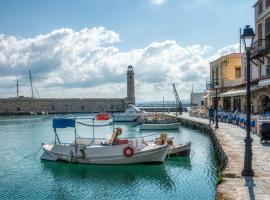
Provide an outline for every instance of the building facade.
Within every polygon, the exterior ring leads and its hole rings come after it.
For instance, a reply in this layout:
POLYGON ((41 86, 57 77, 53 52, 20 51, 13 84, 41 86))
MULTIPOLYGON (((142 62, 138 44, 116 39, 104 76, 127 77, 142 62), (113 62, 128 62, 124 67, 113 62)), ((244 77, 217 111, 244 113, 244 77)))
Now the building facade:
POLYGON ((210 63, 210 81, 207 85, 208 94, 205 96, 206 100, 205 106, 214 105, 214 100, 216 96, 216 91, 217 89, 218 99, 219 99, 218 103, 221 108, 226 111, 230 111, 241 110, 241 103, 244 100, 241 98, 241 94, 232 93, 233 90, 239 86, 236 85, 242 84, 244 79, 243 80, 242 63, 242 53, 233 53, 221 57, 215 60, 210 63), (213 86, 216 85, 216 88, 213 86))
POLYGON ((204 105, 204 101, 203 96, 204 98, 205 94, 204 92, 198 92, 200 93, 196 92, 197 93, 192 92, 190 95, 190 107, 203 107, 204 105))
POLYGON ((270 88, 269 90, 270 84, 270 0, 259 0, 254 4, 255 16, 255 29, 256 35, 254 41, 253 47, 251 51, 252 67, 252 83, 253 88, 252 97, 252 101, 254 112, 262 114, 270 111, 270 88))
MULTIPOLYGON (((265 114, 270 112, 270 0, 259 0, 254 4, 255 16, 255 36, 253 45, 251 51, 251 111, 255 114, 265 114)), ((245 52, 243 55, 239 54, 235 70, 230 69, 229 72, 224 74, 224 66, 226 66, 226 60, 224 65, 224 57, 210 63, 210 68, 211 82, 217 79, 221 80, 218 90, 218 104, 226 111, 231 111, 233 112, 237 110, 241 112, 246 112, 246 63, 245 52), (241 68, 239 73, 239 62, 241 62, 241 68)), ((214 93, 215 91, 213 87, 209 87, 207 98, 208 104, 214 105, 214 93)), ((229 58, 227 54, 226 58, 229 58)))

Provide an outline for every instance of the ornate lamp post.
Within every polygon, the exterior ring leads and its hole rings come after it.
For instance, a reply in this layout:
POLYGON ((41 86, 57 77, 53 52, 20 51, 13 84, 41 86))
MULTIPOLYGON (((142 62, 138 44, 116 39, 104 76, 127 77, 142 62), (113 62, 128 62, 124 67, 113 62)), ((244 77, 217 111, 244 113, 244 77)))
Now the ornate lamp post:
POLYGON ((219 128, 218 123, 218 98, 217 94, 218 96, 217 91, 219 86, 218 81, 217 79, 213 84, 215 89, 215 113, 216 111, 215 120, 215 129, 219 128))
POLYGON ((251 62, 250 55, 250 51, 252 48, 253 42, 255 35, 253 29, 247 25, 243 31, 241 38, 243 40, 245 48, 246 56, 246 106, 246 138, 244 139, 245 143, 245 151, 244 164, 244 168, 242 171, 242 176, 253 176, 254 174, 253 170, 252 169, 252 141, 253 141, 250 135, 250 112, 251 108, 250 97, 250 60, 251 62))

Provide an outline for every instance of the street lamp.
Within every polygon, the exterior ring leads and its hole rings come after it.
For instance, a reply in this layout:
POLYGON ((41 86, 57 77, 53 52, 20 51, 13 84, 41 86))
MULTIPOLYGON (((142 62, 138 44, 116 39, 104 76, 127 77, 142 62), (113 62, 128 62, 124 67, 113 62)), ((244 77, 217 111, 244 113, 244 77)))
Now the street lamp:
POLYGON ((218 100, 217 91, 219 86, 218 81, 217 79, 213 84, 214 84, 215 92, 215 113, 216 111, 215 120, 216 124, 215 125, 215 129, 219 128, 218 123, 218 100))
POLYGON ((251 62, 250 55, 250 51, 252 48, 253 42, 255 35, 253 29, 247 25, 244 29, 241 38, 243 40, 245 48, 246 56, 246 107, 246 138, 244 139, 245 143, 245 151, 244 164, 244 168, 242 171, 242 176, 254 176, 254 173, 252 169, 252 142, 253 140, 250 135, 250 112, 251 108, 250 97, 250 60, 251 62))

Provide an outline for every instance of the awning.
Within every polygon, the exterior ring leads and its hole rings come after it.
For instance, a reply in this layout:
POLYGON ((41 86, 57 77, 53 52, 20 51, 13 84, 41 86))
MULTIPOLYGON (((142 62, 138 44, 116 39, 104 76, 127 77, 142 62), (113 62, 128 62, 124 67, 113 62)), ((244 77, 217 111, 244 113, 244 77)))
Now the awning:
POLYGON ((270 77, 269 79, 261 80, 258 82, 258 86, 262 86, 261 87, 270 85, 270 77))
POLYGON ((237 96, 241 96, 246 94, 246 89, 240 89, 236 90, 234 89, 229 91, 228 91, 219 95, 220 97, 224 97, 237 96))
POLYGON ((53 121, 53 128, 61 128, 74 127, 75 129, 76 121, 76 120, 72 118, 54 118, 53 121))
MULTIPOLYGON (((218 96, 222 97, 226 97, 241 96, 246 95, 246 88, 243 88, 239 89, 233 89, 224 93, 223 93, 218 96)), ((259 89, 263 87, 257 86, 253 86, 249 89, 252 91, 250 92, 255 91, 259 89)))
POLYGON ((210 93, 208 94, 207 94, 201 98, 210 98, 215 97, 215 93, 210 93))
POLYGON ((201 98, 209 98, 209 95, 211 94, 206 94, 206 95, 201 98))

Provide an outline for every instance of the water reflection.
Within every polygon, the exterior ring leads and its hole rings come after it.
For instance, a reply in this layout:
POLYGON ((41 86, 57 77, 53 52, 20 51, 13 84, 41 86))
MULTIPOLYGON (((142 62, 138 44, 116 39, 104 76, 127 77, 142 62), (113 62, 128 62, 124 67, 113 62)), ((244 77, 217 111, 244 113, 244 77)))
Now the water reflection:
POLYGON ((165 163, 167 167, 168 166, 172 168, 177 168, 191 171, 192 170, 191 159, 188 157, 170 157, 172 158, 168 158, 165 163))
POLYGON ((153 183, 158 184, 162 187, 168 189, 172 189, 174 186, 174 184, 168 175, 165 168, 164 164, 156 165, 139 164, 131 165, 91 165, 79 164, 59 163, 44 161, 42 161, 43 168, 48 171, 56 178, 73 179, 73 178, 86 180, 95 184, 107 182, 107 183, 111 182, 111 183, 120 185, 122 184, 127 185, 125 184, 131 185, 135 182, 141 182, 142 180, 153 183))

